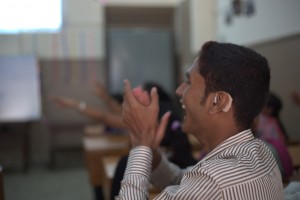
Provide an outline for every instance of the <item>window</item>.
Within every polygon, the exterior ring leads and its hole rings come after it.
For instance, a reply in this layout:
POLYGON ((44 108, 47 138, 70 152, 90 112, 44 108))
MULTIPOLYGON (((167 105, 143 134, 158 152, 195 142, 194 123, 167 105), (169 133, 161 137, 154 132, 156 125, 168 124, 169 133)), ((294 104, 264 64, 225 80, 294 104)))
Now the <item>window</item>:
POLYGON ((0 0, 0 34, 7 34, 25 32, 54 32, 60 30, 62 23, 62 11, 61 0, 50 0, 46 1, 36 0, 12 0, 14 1, 6 0, 0 0))

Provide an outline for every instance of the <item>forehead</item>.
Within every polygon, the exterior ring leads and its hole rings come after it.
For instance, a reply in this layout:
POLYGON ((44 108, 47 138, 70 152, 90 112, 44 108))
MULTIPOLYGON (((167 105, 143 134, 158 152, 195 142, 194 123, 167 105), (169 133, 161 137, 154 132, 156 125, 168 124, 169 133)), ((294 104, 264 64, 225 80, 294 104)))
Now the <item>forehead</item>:
POLYGON ((190 77, 198 74, 200 77, 201 75, 199 72, 200 68, 199 70, 199 59, 197 56, 194 61, 190 67, 188 68, 187 73, 188 78, 190 78, 190 77))

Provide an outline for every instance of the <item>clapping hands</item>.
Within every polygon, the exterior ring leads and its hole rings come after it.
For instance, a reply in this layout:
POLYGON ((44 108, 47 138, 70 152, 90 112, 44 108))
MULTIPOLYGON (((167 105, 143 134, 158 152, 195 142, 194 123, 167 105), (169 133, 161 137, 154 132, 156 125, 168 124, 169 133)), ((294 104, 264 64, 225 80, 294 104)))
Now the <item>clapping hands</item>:
POLYGON ((166 112, 163 116, 160 121, 158 120, 159 106, 159 99, 156 88, 152 88, 150 94, 139 87, 132 89, 130 82, 126 79, 124 82, 124 96, 123 109, 122 113, 124 122, 130 130, 130 136, 133 147, 140 146, 145 146, 149 147, 154 150, 158 147, 163 137, 171 112, 166 112))

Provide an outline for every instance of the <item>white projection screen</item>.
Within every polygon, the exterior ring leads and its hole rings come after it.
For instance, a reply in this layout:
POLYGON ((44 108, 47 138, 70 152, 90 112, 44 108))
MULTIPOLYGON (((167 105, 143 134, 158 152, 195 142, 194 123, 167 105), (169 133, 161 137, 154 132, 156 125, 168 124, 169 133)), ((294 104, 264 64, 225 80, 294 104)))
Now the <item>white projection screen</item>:
POLYGON ((34 121, 39 119, 41 115, 41 104, 40 85, 40 81, 38 65, 36 58, 33 56, 2 56, 0 59, 0 123, 13 122, 27 122, 34 121))

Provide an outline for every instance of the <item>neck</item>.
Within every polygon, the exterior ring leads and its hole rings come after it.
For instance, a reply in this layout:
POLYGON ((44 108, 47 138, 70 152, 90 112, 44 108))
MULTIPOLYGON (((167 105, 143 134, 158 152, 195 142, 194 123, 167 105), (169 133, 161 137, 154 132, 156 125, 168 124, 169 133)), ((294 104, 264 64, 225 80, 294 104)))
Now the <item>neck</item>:
POLYGON ((242 131, 240 128, 238 128, 234 122, 229 120, 224 121, 223 119, 223 121, 219 121, 219 123, 215 123, 215 125, 210 127, 212 128, 209 131, 208 129, 206 134, 202 134, 206 136, 206 138, 201 138, 203 145, 203 147, 206 152, 210 152, 211 151, 218 146, 218 145, 232 136, 242 131))

